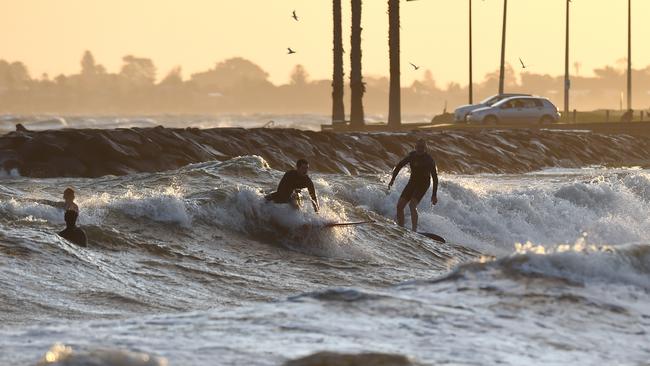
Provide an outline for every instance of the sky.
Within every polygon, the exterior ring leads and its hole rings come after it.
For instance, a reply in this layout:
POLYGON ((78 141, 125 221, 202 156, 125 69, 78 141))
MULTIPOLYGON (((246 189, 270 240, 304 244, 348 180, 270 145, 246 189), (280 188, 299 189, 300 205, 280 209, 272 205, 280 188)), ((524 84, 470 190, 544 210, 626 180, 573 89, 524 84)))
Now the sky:
MULTIPOLYGON (((52 76, 79 72, 82 53, 88 49, 109 72, 118 72, 124 55, 153 58, 161 78, 175 66, 181 66, 185 79, 195 72, 207 70, 223 59, 240 56, 255 62, 270 74, 270 80, 277 84, 286 83, 294 65, 303 64, 313 80, 330 78, 332 66, 332 3, 328 0, 0 0, 0 58, 11 61, 24 61, 33 77, 46 73, 52 76), (301 19, 297 22, 290 18, 294 8, 301 19), (296 50, 298 54, 286 55, 286 47, 296 50)), ((429 69, 440 87, 454 81, 466 86, 468 79, 468 0, 419 0, 402 3, 402 85, 423 77, 425 70, 429 69), (420 65, 420 70, 414 71, 408 62, 420 65)), ((506 60, 519 71, 519 57, 525 61, 530 72, 560 75, 564 73, 564 44, 565 0, 509 0, 506 60)), ((592 75, 592 69, 609 65, 620 67, 627 53, 627 0, 571 0, 571 72, 576 73, 574 62, 580 62, 580 76, 592 75)), ((480 81, 486 73, 498 70, 503 0, 474 0, 474 64, 475 80, 480 81)), ((363 71, 366 76, 388 76, 387 0, 365 0, 363 6, 363 71)), ((647 45, 650 22, 644 21, 650 13, 650 0, 633 0, 633 65, 638 68, 650 65, 650 49, 647 45)), ((350 1, 344 0, 344 45, 349 50, 350 1)), ((349 66, 346 53, 346 71, 349 66)))

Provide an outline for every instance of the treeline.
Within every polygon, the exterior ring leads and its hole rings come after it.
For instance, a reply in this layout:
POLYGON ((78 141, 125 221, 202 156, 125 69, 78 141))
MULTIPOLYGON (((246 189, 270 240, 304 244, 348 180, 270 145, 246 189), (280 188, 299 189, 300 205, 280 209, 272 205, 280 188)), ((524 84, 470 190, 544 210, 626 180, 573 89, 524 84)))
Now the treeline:
MULTIPOLYGON (((156 67, 151 59, 125 56, 119 73, 108 73, 102 65, 96 63, 91 53, 86 51, 82 58, 80 73, 71 75, 59 75, 53 78, 46 74, 33 79, 24 63, 0 60, 0 113, 114 114, 209 113, 308 113, 331 114, 331 80, 311 80, 303 66, 297 65, 291 73, 289 83, 282 85, 275 85, 269 81, 269 75, 259 66, 243 58, 233 58, 218 63, 210 70, 193 74, 184 79, 180 68, 175 68, 158 80, 156 67)), ((608 67, 594 70, 594 77, 572 76, 571 107, 581 110, 619 109, 625 85, 625 70, 608 67)), ((451 112, 455 106, 467 103, 468 89, 456 83, 438 86, 430 71, 425 71, 421 79, 402 89, 402 110, 404 115, 434 115, 442 113, 445 107, 451 112)), ((512 67, 508 67, 506 75, 506 92, 524 92, 547 96, 561 108, 563 97, 563 77, 537 74, 525 72, 518 76, 512 67)), ((389 81, 387 77, 364 76, 365 85, 364 108, 368 114, 385 115, 388 110, 389 81)), ((650 66, 633 72, 634 102, 635 109, 647 109, 650 105, 650 66)), ((474 86, 476 101, 495 93, 498 88, 498 71, 485 76, 483 81, 474 86)))

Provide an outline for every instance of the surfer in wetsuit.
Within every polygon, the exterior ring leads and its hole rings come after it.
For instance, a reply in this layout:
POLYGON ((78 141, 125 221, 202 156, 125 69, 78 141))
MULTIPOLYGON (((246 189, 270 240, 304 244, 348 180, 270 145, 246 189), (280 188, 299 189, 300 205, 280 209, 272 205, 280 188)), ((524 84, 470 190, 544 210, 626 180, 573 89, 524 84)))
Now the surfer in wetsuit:
POLYGON ((300 190, 304 188, 308 189, 315 213, 319 211, 319 206, 313 183, 309 176, 307 174, 309 168, 309 164, 304 158, 297 161, 296 170, 291 170, 285 173, 279 184, 276 192, 270 194, 265 197, 267 201, 271 201, 279 204, 290 203, 295 200, 300 190))
POLYGON ((71 188, 69 187, 64 190, 63 196, 64 200, 64 210, 66 211, 71 210, 75 211, 79 214, 79 209, 77 205, 74 201, 75 197, 75 191, 71 188))
POLYGON ((417 232, 418 218, 417 206, 431 185, 431 180, 433 180, 433 184, 431 200, 432 205, 437 204, 437 195, 438 181, 436 163, 427 151, 426 141, 421 139, 416 142, 416 150, 412 152, 406 157, 398 163, 393 172, 391 181, 387 187, 390 189, 400 171, 406 164, 410 164, 411 175, 409 180, 401 195, 397 205, 397 221, 400 226, 404 226, 404 209, 408 203, 411 213, 412 229, 417 232))
POLYGON ((87 236, 83 230, 76 226, 76 222, 78 217, 78 212, 75 210, 66 210, 64 218, 66 223, 66 229, 58 233, 58 235, 71 242, 80 246, 87 247, 87 236))

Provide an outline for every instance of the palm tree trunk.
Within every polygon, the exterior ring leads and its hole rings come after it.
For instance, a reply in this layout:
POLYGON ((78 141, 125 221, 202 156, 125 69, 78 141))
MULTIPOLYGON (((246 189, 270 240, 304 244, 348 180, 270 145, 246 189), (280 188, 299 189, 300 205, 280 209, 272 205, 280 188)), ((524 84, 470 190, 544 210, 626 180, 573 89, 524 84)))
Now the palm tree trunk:
POLYGON ((351 96, 351 106, 350 125, 356 127, 365 125, 364 124, 363 96, 365 89, 362 77, 362 67, 361 34, 362 30, 361 25, 362 0, 351 0, 351 15, 352 19, 351 40, 351 50, 350 54, 351 64, 350 80, 351 96))
POLYGON ((505 66, 505 57, 506 37, 507 15, 507 0, 504 0, 503 7, 503 22, 502 31, 501 54, 500 70, 499 79, 499 94, 504 94, 505 66))
POLYGON ((333 0, 333 68, 332 91, 332 122, 345 122, 344 94, 344 79, 343 56, 342 23, 342 19, 341 0, 333 0))
POLYGON ((392 128, 398 128, 401 124, 401 94, 400 71, 400 7, 399 0, 388 0, 389 24, 389 47, 390 69, 389 109, 388 126, 392 128))

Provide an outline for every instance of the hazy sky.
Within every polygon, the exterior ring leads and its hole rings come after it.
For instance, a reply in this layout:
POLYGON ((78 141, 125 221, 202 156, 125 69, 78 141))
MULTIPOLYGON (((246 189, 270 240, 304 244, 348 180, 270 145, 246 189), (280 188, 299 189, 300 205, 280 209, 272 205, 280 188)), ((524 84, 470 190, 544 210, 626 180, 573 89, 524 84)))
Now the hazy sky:
MULTIPOLYGON (((122 56, 128 54, 153 58, 162 77, 174 66, 181 65, 186 79, 191 73, 211 68, 217 61, 236 56, 248 58, 268 71, 273 82, 285 83, 294 64, 303 64, 313 78, 329 78, 331 74, 331 0, 19 0, 0 0, 0 59, 25 61, 33 77, 45 72, 51 75, 78 72, 81 55, 88 48, 111 73, 119 70, 122 56), (295 8, 301 19, 298 23, 289 17, 295 8), (299 53, 291 56, 286 55, 286 47, 291 47, 299 53)), ((402 72, 404 85, 422 77, 424 70, 430 69, 441 87, 451 81, 467 84, 467 16, 468 0, 420 0, 410 2, 402 1, 402 72), (413 71, 408 64, 409 60, 421 66, 420 71, 413 71)), ((518 68, 518 56, 525 61, 532 72, 562 75, 564 66, 564 0, 509 0, 507 61, 518 68)), ((572 62, 581 62, 581 75, 588 75, 595 66, 614 65, 626 56, 627 0, 572 0, 572 62)), ((502 0, 474 0, 475 77, 480 81, 486 73, 498 69, 501 28, 502 0)), ((388 75, 387 0, 365 0, 363 18, 363 66, 365 75, 388 75)), ((650 64, 650 51, 648 47, 650 0, 633 0, 633 62, 637 68, 650 64)), ((345 49, 349 49, 349 0, 344 0, 345 49)))

